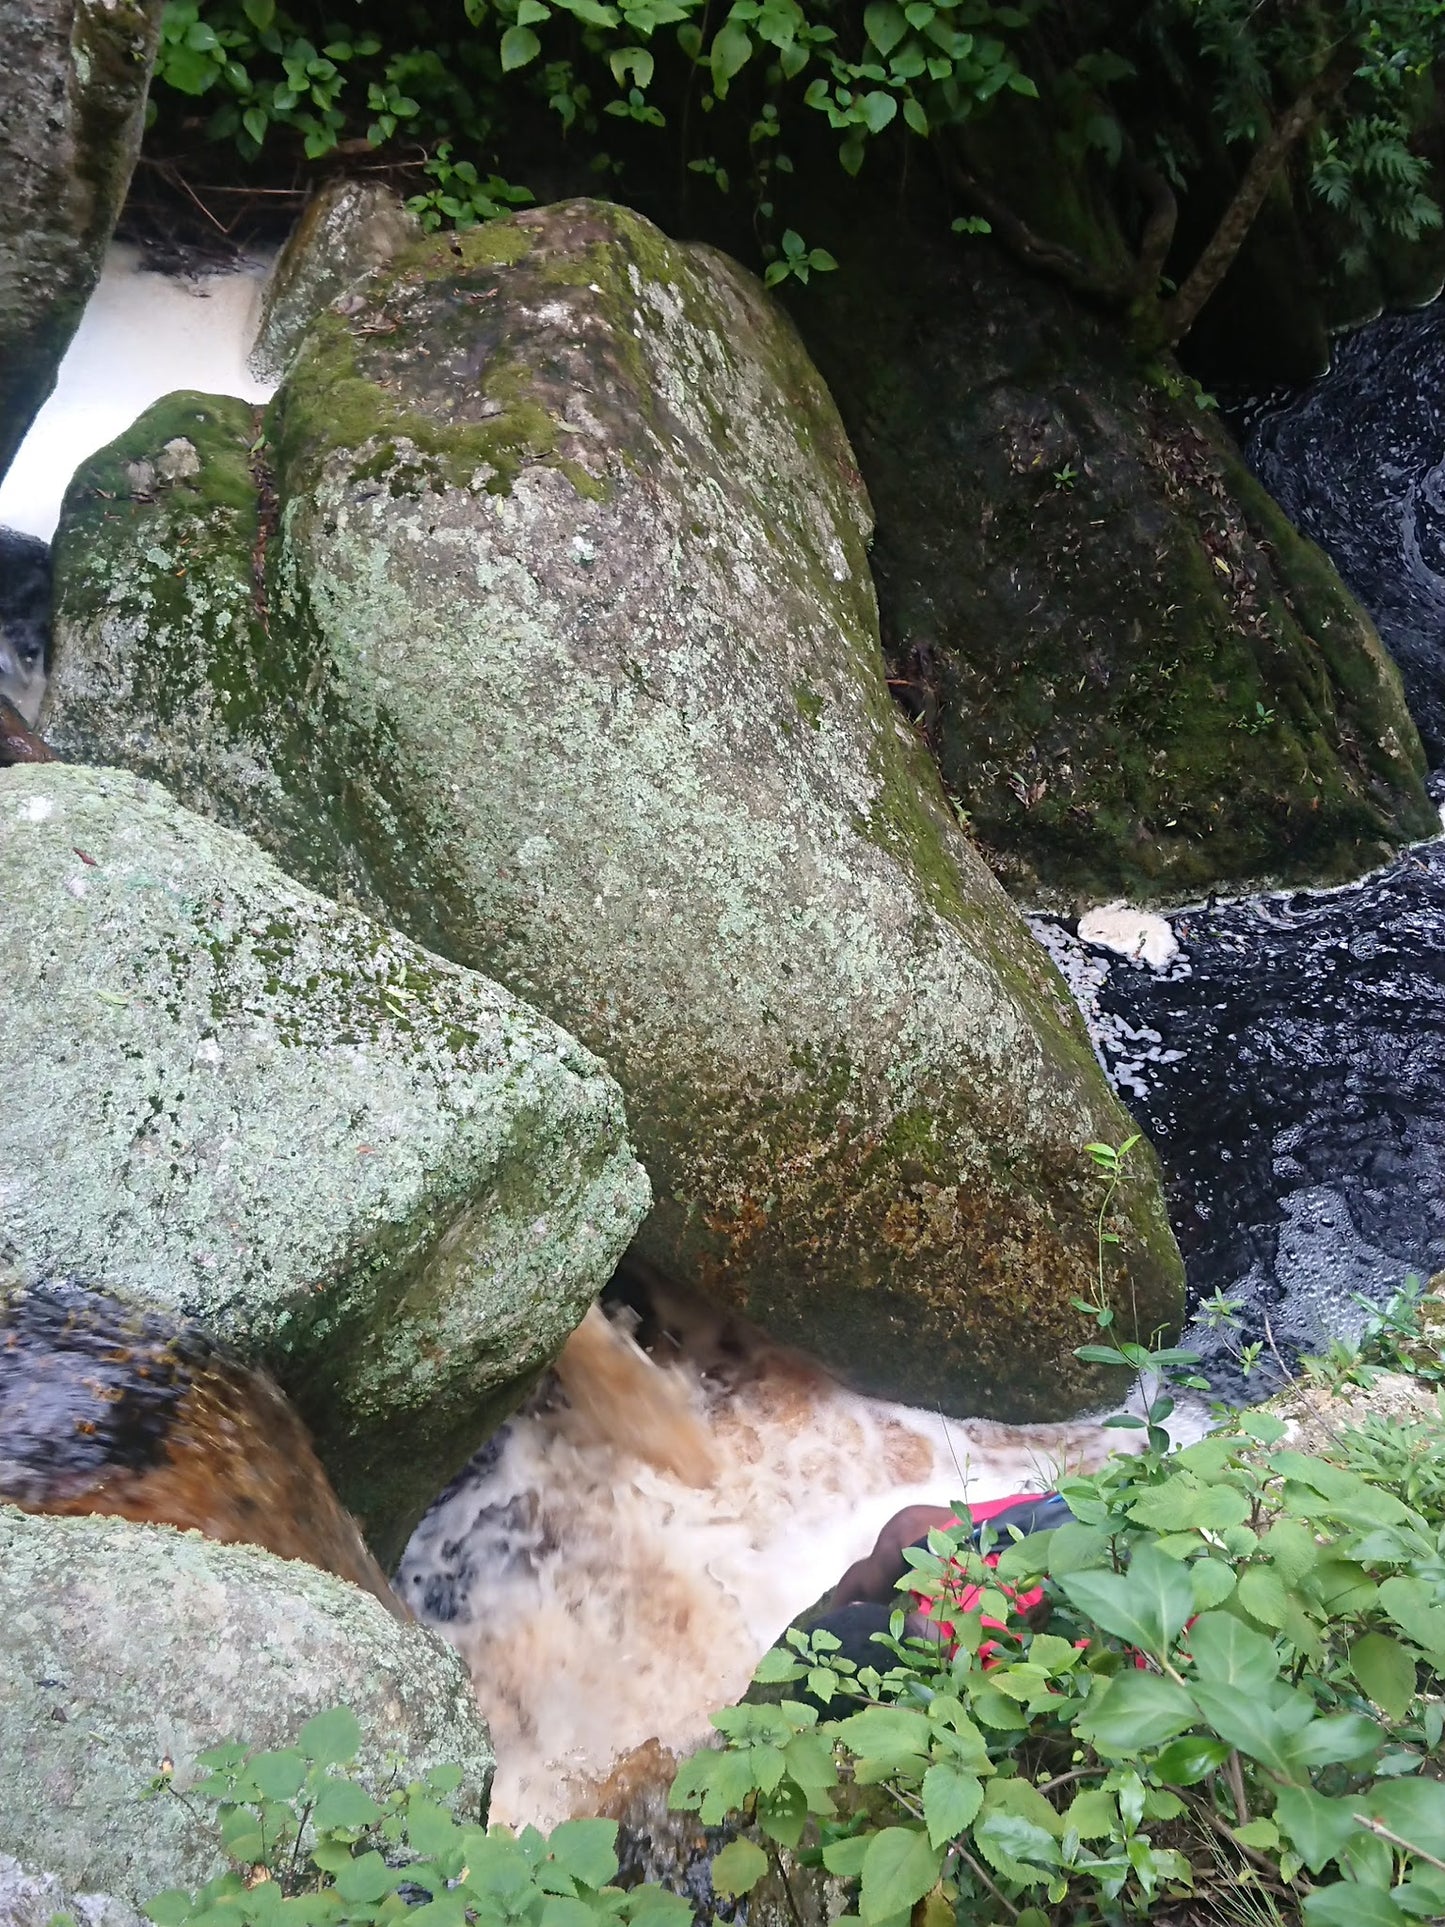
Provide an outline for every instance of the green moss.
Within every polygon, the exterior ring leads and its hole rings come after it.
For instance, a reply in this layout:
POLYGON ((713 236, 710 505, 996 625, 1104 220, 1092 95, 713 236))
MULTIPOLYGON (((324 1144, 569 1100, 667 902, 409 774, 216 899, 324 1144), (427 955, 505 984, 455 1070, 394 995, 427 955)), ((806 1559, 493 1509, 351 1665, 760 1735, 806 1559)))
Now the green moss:
MULTIPOLYGON (((1346 879, 1433 827, 1421 749, 1395 673, 1372 628, 1323 557, 1291 530, 1208 417, 1143 377, 1118 337, 980 242, 963 251, 917 233, 901 240, 893 206, 851 211, 852 276, 830 277, 800 314, 854 432, 880 521, 876 551, 894 670, 931 714, 930 746, 992 864, 1019 895, 1067 908, 1113 896, 1183 901, 1216 887, 1346 879), (1067 463, 1078 477, 1068 489, 1051 479, 1067 463)), ((891 804, 879 812, 874 833, 896 837, 891 804)))

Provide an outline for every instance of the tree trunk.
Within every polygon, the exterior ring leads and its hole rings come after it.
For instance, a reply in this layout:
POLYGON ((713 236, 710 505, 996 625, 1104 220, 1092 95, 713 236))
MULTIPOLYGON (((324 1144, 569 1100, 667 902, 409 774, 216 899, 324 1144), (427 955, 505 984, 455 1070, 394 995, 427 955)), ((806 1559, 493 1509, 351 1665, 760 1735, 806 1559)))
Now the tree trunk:
POLYGON ((1234 195, 1201 254, 1172 299, 1162 305, 1163 338, 1172 346, 1187 334, 1233 262, 1290 151, 1347 84, 1359 60, 1354 48, 1346 45, 1300 93, 1253 152, 1234 195))

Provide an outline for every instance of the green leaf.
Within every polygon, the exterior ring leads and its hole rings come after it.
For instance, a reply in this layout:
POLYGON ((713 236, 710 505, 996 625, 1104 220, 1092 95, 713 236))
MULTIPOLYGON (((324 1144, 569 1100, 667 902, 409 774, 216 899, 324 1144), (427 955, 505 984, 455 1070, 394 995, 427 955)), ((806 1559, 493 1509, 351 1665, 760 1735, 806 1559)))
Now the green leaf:
POLYGON ((1278 1791, 1275 1812, 1276 1819, 1312 1873, 1318 1874, 1343 1848, 1346 1842, 1360 1829, 1353 1813, 1357 1802, 1329 1798, 1306 1786, 1283 1786, 1278 1791))
POLYGON ((903 101, 903 113, 906 124, 915 133, 925 138, 929 135, 930 129, 926 112, 920 102, 910 95, 903 101))
POLYGON ((1193 1685, 1193 1695, 1208 1724, 1226 1741, 1290 1780, 1297 1777, 1289 1752, 1290 1745, 1313 1716, 1312 1703, 1300 1693, 1278 1691, 1272 1699, 1257 1688, 1206 1684, 1201 1681, 1193 1685))
POLYGON ((871 1833, 864 1833, 823 1846, 822 1852, 824 1866, 831 1873, 840 1878, 851 1879, 859 1876, 873 1837, 871 1833))
POLYGON ((275 0, 243 0, 243 11, 250 24, 259 31, 263 32, 270 28, 274 20, 276 8, 275 0))
POLYGON ((263 108, 253 105, 242 114, 242 124, 248 134, 258 147, 263 143, 270 123, 269 117, 263 108))
POLYGON ((1098 1526, 1074 1521, 1057 1528, 1048 1535, 1048 1571, 1051 1577, 1060 1579, 1073 1572, 1093 1569, 1109 1564, 1110 1535, 1098 1526))
POLYGON ((142 1911, 158 1927, 181 1927, 192 1919, 195 1910, 192 1896, 180 1890, 167 1890, 146 1903, 142 1911))
POLYGON ((1153 1655, 1162 1657, 1194 1612, 1194 1594, 1187 1569, 1146 1543, 1137 1550, 1126 1574, 1087 1570, 1063 1576, 1058 1583, 1072 1603, 1107 1631, 1153 1655))
POLYGON ((259 1792, 267 1799, 281 1801, 290 1800, 299 1790, 305 1776, 307 1762, 298 1750, 286 1749, 257 1754, 250 1763, 249 1771, 259 1792))
POLYGON ((1260 1817, 1233 1829, 1233 1837, 1242 1844, 1262 1851, 1271 1852, 1277 1850, 1280 1844, 1278 1829, 1272 1818, 1260 1817))
POLYGON ((1075 1722, 1075 1731, 1103 1753, 1128 1756, 1145 1747, 1159 1745, 1197 1723, 1198 1716, 1192 1697, 1179 1686, 1157 1674, 1132 1669, 1113 1676, 1101 1690, 1097 1689, 1075 1722))
POLYGON ((1352 1802, 1357 1810, 1363 1810, 1417 1847, 1439 1859, 1445 1859, 1445 1785, 1436 1780, 1420 1777, 1380 1783, 1352 1802))
POLYGON ((353 1860, 336 1875, 336 1889, 344 1900, 361 1903, 377 1901, 408 1875, 392 1872, 378 1852, 370 1851, 353 1860))
POLYGON ((589 1818, 564 1822, 555 1828, 549 1837, 548 1846, 551 1857, 576 1879, 593 1888, 599 1889, 614 1881, 618 1871, 616 1848, 618 1824, 612 1820, 589 1818))
POLYGON ((864 10, 864 27, 869 40, 885 58, 903 40, 908 29, 903 12, 892 0, 873 0, 864 10))
POLYGON ((253 1863, 261 1859, 264 1852, 264 1836, 258 1819, 249 1807, 236 1806, 221 1812, 219 1824, 222 1845, 228 1857, 240 1863, 253 1863))
POLYGON ((753 51, 752 39, 745 27, 729 19, 714 38, 710 52, 714 88, 720 98, 725 96, 728 84, 747 62, 753 51))
POLYGON ((1234 1571, 1220 1559, 1203 1558, 1195 1561, 1188 1568, 1196 1606, 1201 1613, 1218 1606, 1233 1592, 1236 1582, 1234 1571))
POLYGON ((1225 1741, 1202 1735, 1187 1735, 1173 1741, 1157 1755, 1152 1771, 1160 1781, 1172 1786, 1190 1786, 1205 1778, 1227 1759, 1231 1749, 1225 1741))
POLYGON ((1317 1889, 1303 1900, 1303 1914, 1310 1927, 1409 1927, 1409 1918, 1384 1889, 1352 1880, 1317 1889))
POLYGON ((1110 1837, 1118 1827, 1119 1818, 1114 1796, 1103 1788, 1087 1788, 1075 1796, 1063 1817, 1066 1829, 1076 1833, 1084 1840, 1110 1837))
POLYGON ((929 1754, 932 1735, 926 1715, 895 1707, 876 1707, 853 1715, 837 1723, 833 1730, 835 1736, 861 1758, 897 1759, 929 1754))
POLYGON ((1417 1674, 1417 1654, 1386 1633, 1372 1632, 1354 1641, 1349 1648, 1349 1665, 1362 1691, 1394 1721, 1403 1720, 1416 1692, 1417 1674))
POLYGON ((1284 1626, 1289 1616, 1289 1602, 1284 1584, 1278 1572, 1268 1565, 1252 1565, 1245 1568, 1238 1578, 1237 1595, 1239 1604, 1252 1618, 1277 1629, 1284 1626))
POLYGON ((738 1838, 725 1846, 713 1859, 711 1873, 713 1890, 730 1898, 737 1898, 749 1892, 768 1870, 768 1856, 755 1842, 738 1838))
POLYGON ((1201 1615, 1189 1629, 1188 1645, 1199 1679, 1210 1684, 1258 1688, 1269 1686, 1278 1676, 1280 1663, 1273 1641, 1228 1613, 1212 1611, 1201 1615))
POLYGON ((360 1722, 349 1708, 335 1707, 314 1716, 302 1726, 296 1740, 297 1748, 311 1761, 320 1765, 344 1765, 353 1760, 360 1746, 362 1737, 360 1722))
POLYGON ((541 44, 537 36, 529 27, 514 25, 503 34, 500 46, 500 58, 503 72, 509 72, 529 64, 541 52, 541 44))
POLYGON ((363 1788, 351 1781, 333 1778, 327 1780, 318 1793, 312 1817, 314 1825, 321 1830, 364 1827, 379 1821, 382 1816, 382 1809, 363 1788))
POLYGON ((1249 1503, 1244 1494, 1225 1484, 1201 1485, 1186 1476, 1176 1475, 1161 1485, 1145 1493, 1128 1508, 1128 1516, 1137 1523, 1162 1532, 1206 1529, 1218 1532, 1242 1523, 1249 1516, 1249 1503))
POLYGON ((937 1883, 942 1862, 942 1851, 932 1846, 924 1834, 911 1828, 889 1827, 874 1835, 863 1864, 860 1900, 860 1917, 867 1927, 906 1912, 937 1883))
POLYGON ((936 1762, 925 1773, 922 1785, 922 1802, 929 1840, 934 1847, 940 1847, 962 1834, 975 1818, 983 1801, 983 1783, 977 1776, 962 1770, 951 1762, 936 1762))
POLYGON ((762 1684, 788 1683, 802 1677, 803 1669, 785 1648, 775 1647, 765 1654, 755 1670, 754 1679, 762 1684))
POLYGON ((871 133, 880 134, 896 117, 898 110, 898 101, 896 95, 883 90, 875 90, 864 95, 859 103, 863 118, 871 133))
POLYGON ((974 1843, 994 1868, 1011 1879, 1033 1884, 1039 1884, 1039 1869, 1054 1869, 1060 1864, 1059 1847, 1050 1832, 1019 1816, 1007 1813, 987 1815, 974 1832, 974 1843))
POLYGON ((1379 1603, 1398 1627, 1428 1652, 1438 1670, 1445 1670, 1445 1606, 1436 1605, 1430 1588, 1418 1579, 1397 1575, 1386 1579, 1379 1587, 1379 1603))

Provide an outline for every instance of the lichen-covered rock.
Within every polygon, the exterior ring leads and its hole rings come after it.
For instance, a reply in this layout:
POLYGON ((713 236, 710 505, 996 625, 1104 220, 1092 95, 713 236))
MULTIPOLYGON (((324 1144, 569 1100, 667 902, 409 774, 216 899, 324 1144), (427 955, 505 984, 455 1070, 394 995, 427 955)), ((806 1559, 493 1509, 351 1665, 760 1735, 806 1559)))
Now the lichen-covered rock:
MULTIPOLYGON (((955 823, 924 751, 889 701, 867 558, 869 507, 833 405, 789 325, 751 277, 712 251, 675 246, 623 209, 577 201, 418 246, 368 288, 363 310, 319 316, 272 414, 259 482, 246 494, 248 418, 218 402, 176 397, 80 471, 58 544, 57 660, 46 724, 63 754, 115 757, 247 827, 322 888, 352 890, 433 948, 492 974, 589 1041, 621 1081, 657 1199, 637 1249, 665 1273, 704 1287, 878 1391, 1013 1417, 1061 1410, 1101 1390, 1072 1357, 1080 1326, 1069 1302, 1095 1275, 1097 1194, 1083 1144, 1129 1132, 1056 975, 955 823), (125 466, 177 431, 184 413, 203 471, 152 502, 117 502, 125 466)), ((1146 1332, 1176 1315, 1181 1274, 1150 1159, 1122 1194, 1120 1292, 1146 1332)))
POLYGON ((359 283, 388 265, 422 230, 394 192, 382 184, 337 177, 320 188, 307 205, 273 267, 263 293, 261 317, 250 359, 253 372, 264 381, 277 381, 284 374, 310 321, 330 302, 345 298, 359 283))
POLYGON ((51 1927, 57 1913, 68 1913, 79 1927, 144 1927, 141 1917, 130 1905, 112 1895, 69 1893, 53 1874, 26 1867, 12 1855, 0 1853, 0 1922, 5 1927, 51 1927))
MULTIPOLYGON (((310 1716, 342 1704, 356 1715, 364 1735, 357 1776, 374 1791, 390 1779, 389 1754, 400 1754, 404 1779, 449 1761, 464 1770, 458 1810, 483 1814, 495 1765, 489 1739, 459 1657, 432 1633, 394 1619, 377 1600, 329 1574, 246 1547, 218 1545, 195 1534, 101 1518, 43 1518, 0 1508, 0 1850, 71 1888, 141 1902, 170 1887, 198 1885, 221 1869, 214 1807, 180 1798, 201 1776, 197 1756, 227 1741, 265 1749, 289 1744, 310 1716), (168 1761, 175 1793, 144 1797, 168 1761)), ((95 1927, 116 1927, 102 1914, 95 1927)))
POLYGON ((0 1259, 26 1284, 71 1275, 128 1305, 195 1321, 241 1356, 271 1369, 312 1428, 322 1460, 383 1559, 394 1555, 423 1506, 552 1358, 608 1276, 647 1204, 647 1183, 630 1152, 617 1086, 573 1039, 494 985, 295 883, 246 839, 183 810, 163 791, 126 773, 53 764, 0 773, 0 1087, 24 1099, 0 1106, 0 1259))
POLYGON ((1217 887, 1345 880, 1385 861, 1401 843, 1439 830, 1424 784, 1425 760, 1396 669, 1369 620, 1320 551, 1294 531, 1175 369, 1141 370, 1118 331, 984 242, 950 242, 945 221, 901 235, 892 199, 830 210, 847 229, 830 236, 826 208, 808 222, 809 237, 847 252, 848 269, 811 288, 798 316, 847 422, 878 513, 875 564, 892 671, 930 732, 942 770, 1000 875, 1026 900, 1070 910, 1111 899, 1183 901, 1217 887))
POLYGON ((54 383, 56 371, 96 281, 138 154, 163 0, 14 0, 5 9, 0 48, 0 298, 0 474, 4 473, 54 383))

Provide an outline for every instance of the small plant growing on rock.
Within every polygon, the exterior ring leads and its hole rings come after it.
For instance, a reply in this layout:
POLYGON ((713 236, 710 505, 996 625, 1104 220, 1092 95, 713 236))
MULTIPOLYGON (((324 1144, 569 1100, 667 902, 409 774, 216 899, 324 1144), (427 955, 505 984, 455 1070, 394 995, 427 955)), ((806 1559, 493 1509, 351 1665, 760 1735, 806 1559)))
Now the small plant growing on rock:
POLYGON ((595 1818, 565 1822, 546 1837, 534 1828, 486 1827, 454 1812, 461 1769, 443 1766, 373 1798, 351 1770, 362 1736, 355 1715, 338 1707, 307 1721, 291 1747, 251 1753, 239 1743, 219 1747, 201 1757, 208 1776, 182 1797, 161 1778, 156 1793, 216 1803, 221 1843, 232 1867, 193 1894, 174 1889, 152 1899, 143 1911, 159 1927, 374 1927, 402 1920, 429 1927, 688 1927, 692 1910, 659 1887, 617 1888, 616 1823, 595 1818))

